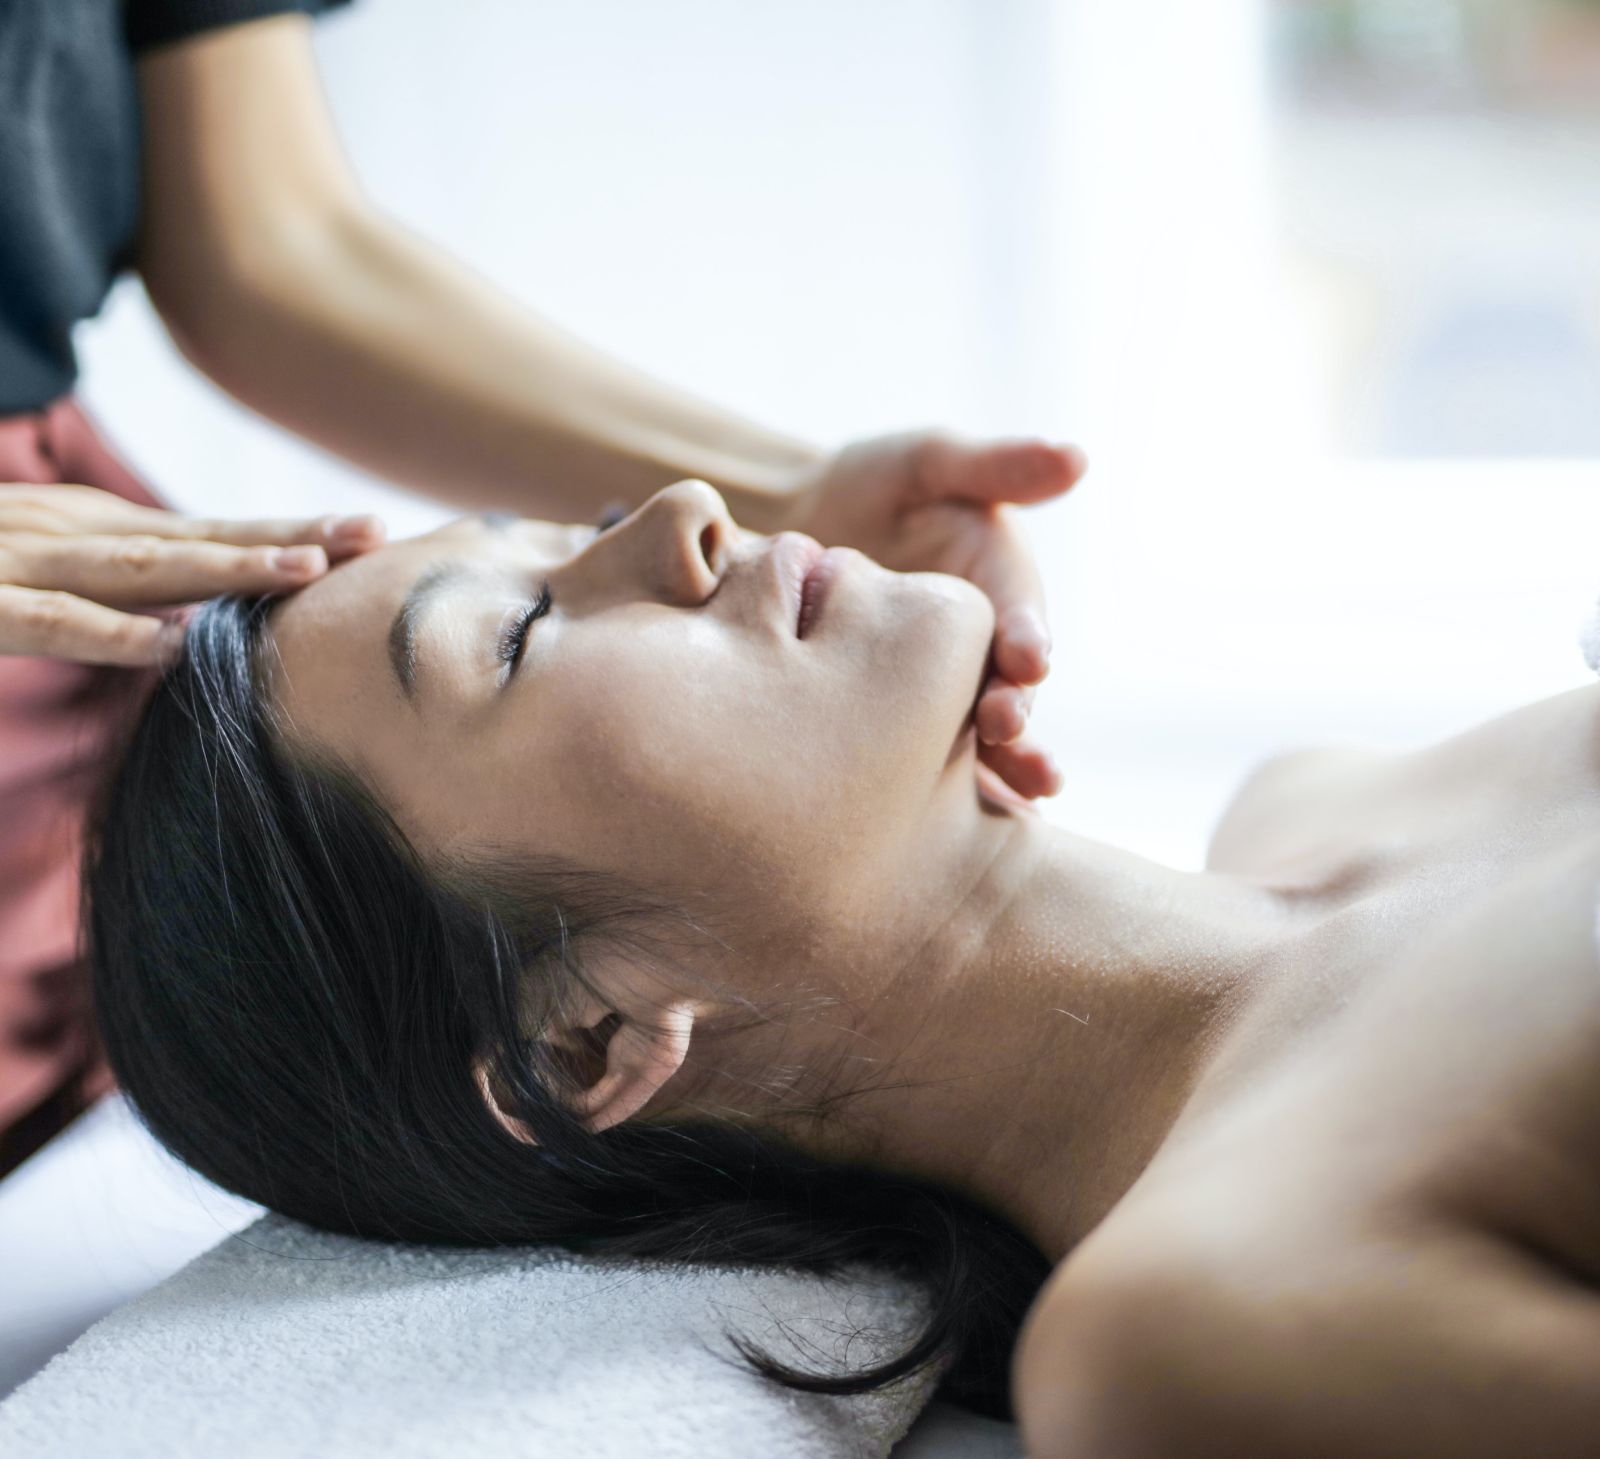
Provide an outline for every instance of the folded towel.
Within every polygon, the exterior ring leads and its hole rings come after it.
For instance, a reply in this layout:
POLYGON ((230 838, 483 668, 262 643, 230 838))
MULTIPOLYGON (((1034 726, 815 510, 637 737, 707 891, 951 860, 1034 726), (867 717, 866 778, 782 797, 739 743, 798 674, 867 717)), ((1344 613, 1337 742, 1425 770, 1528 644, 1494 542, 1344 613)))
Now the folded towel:
POLYGON ((730 1330, 806 1372, 853 1371, 901 1350, 927 1317, 926 1295, 917 1284, 862 1267, 830 1280, 802 1274, 578 1257, 547 1248, 460 1249, 379 1243, 331 1235, 270 1213, 101 1321, 0 1406, 0 1453, 11 1459, 145 1459, 325 1455, 348 1459, 533 1456, 543 1459, 745 1459, 883 1459, 929 1400, 940 1375, 928 1372, 864 1397, 838 1398, 800 1394, 757 1377, 722 1335, 730 1330))

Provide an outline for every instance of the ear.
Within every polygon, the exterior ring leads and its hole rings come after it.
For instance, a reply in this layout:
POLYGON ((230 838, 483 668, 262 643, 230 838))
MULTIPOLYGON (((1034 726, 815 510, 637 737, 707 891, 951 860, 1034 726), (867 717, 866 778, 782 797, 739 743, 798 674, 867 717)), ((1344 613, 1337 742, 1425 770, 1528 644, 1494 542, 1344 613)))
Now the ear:
MULTIPOLYGON (((591 1130, 600 1131, 634 1116, 679 1070, 687 1054, 698 1004, 679 1000, 651 1013, 651 1027, 643 1027, 621 1016, 603 1047, 599 1077, 573 1101, 573 1112, 586 1119, 591 1130)), ((608 1009, 597 1022, 603 1022, 614 1017, 608 1009)))
MULTIPOLYGON (((571 1109, 597 1133, 636 1114, 677 1072, 686 1057, 698 1004, 685 999, 652 1012, 653 1027, 640 1027, 609 1008, 592 1005, 568 1038, 577 1052, 561 1051, 578 1078, 587 1085, 571 1102, 571 1109), (609 1037, 601 1037, 601 1026, 610 1026, 609 1037)), ((480 1058, 472 1068, 487 1108, 508 1132, 525 1143, 538 1143, 526 1123, 506 1113, 496 1100, 489 1083, 487 1063, 480 1058)))
POLYGON ((472 1068, 475 1079, 486 1107, 498 1122, 520 1142, 537 1145, 537 1140, 527 1125, 522 1121, 508 1114, 498 1102, 491 1088, 486 1059, 480 1058, 474 1061, 472 1068))

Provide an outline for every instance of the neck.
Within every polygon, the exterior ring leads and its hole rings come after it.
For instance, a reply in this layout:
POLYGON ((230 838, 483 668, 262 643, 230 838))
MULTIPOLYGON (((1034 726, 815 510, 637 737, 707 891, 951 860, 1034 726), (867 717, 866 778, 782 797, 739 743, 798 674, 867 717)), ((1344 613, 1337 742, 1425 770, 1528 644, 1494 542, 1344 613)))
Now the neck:
POLYGON ((1116 1205, 1153 1158, 1213 1063, 1224 1039, 1281 979, 1309 909, 1297 899, 1238 877, 1177 870, 1050 825, 1031 813, 1007 813, 990 806, 977 810, 959 858, 901 884, 927 888, 878 934, 872 974, 861 978, 855 1043, 885 1086, 845 1105, 833 1150, 958 1189, 1007 1217, 1056 1263, 1116 1205))

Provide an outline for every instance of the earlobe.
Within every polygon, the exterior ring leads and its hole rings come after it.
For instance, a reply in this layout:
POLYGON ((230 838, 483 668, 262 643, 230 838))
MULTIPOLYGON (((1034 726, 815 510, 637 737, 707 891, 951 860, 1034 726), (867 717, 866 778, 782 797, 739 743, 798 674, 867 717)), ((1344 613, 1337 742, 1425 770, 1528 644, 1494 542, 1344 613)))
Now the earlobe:
POLYGON ((538 1144, 536 1138, 524 1122, 506 1113, 495 1098, 489 1079, 487 1061, 480 1059, 473 1064, 473 1073, 487 1108, 501 1126, 516 1139, 527 1144, 538 1144))

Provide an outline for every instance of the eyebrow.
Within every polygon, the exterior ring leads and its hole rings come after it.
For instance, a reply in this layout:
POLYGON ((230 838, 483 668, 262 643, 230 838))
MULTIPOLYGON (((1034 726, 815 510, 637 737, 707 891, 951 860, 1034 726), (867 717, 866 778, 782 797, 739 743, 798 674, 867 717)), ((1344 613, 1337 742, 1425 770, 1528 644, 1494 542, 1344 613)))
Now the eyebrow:
POLYGON ((475 575, 471 566, 464 562, 450 561, 435 564, 423 571, 408 590, 391 623, 388 635, 389 658, 395 677, 407 699, 414 701, 416 692, 416 656, 417 628, 430 602, 460 580, 475 575))
MULTIPOLYGON (((431 565, 418 576, 400 604, 388 631, 388 644, 390 663, 396 679, 408 701, 414 702, 416 694, 416 662, 417 628, 431 601, 461 580, 482 575, 482 568, 475 563, 452 560, 431 565)), ((500 511, 484 511, 473 518, 491 531, 502 532, 523 519, 515 513, 500 511)))

